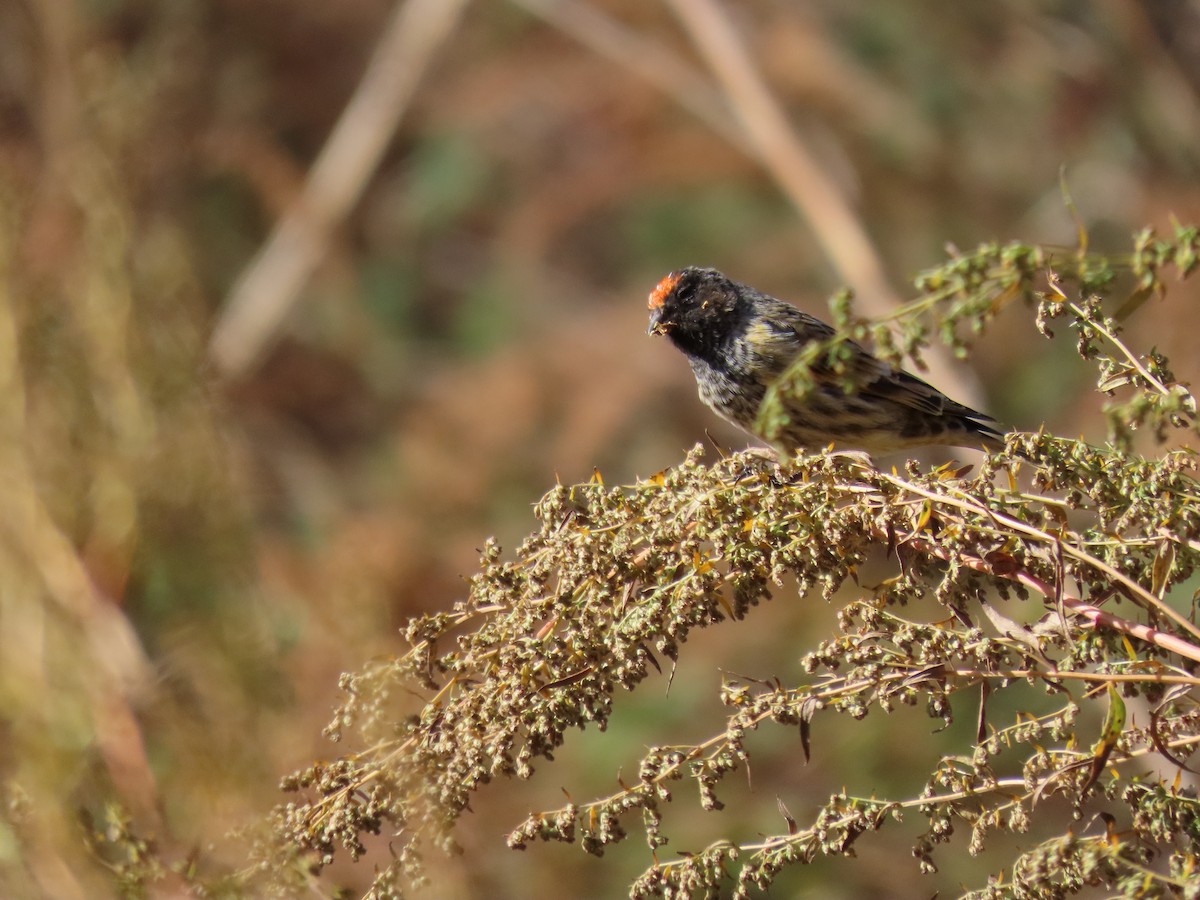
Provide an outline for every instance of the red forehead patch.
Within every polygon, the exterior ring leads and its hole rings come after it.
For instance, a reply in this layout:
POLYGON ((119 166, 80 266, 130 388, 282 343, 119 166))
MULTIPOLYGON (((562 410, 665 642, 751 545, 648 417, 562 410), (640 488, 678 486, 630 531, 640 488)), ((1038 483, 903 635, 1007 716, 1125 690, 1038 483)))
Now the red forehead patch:
POLYGON ((676 286, 680 279, 679 274, 673 272, 664 277, 650 294, 648 300, 648 309, 653 310, 661 307, 664 303, 666 298, 676 286))

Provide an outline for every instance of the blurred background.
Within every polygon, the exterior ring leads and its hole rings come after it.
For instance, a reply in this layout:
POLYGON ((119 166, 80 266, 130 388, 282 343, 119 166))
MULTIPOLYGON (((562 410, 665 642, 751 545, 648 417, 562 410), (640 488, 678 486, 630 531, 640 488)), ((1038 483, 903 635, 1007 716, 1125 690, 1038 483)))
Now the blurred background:
MULTIPOLYGON (((1059 190, 1062 168, 1095 250, 1128 249, 1133 229, 1200 221, 1200 6, 1188 0, 963 4, 645 0, 341 0, 10 0, 0 5, 0 811, 0 894, 78 899, 115 894, 111 872, 85 849, 78 814, 118 802, 167 860, 238 867, 245 853, 228 835, 279 803, 278 777, 314 758, 348 752, 320 736, 337 699, 337 676, 376 655, 404 651, 398 629, 410 614, 445 608, 461 595, 489 533, 511 548, 533 524, 530 506, 555 480, 625 482, 672 465, 697 441, 746 445, 701 406, 682 355, 645 335, 645 296, 664 273, 683 264, 710 264, 819 315, 836 287, 854 286, 862 313, 880 314, 908 295, 911 275, 985 239, 1074 244, 1077 232, 1059 190)), ((795 657, 832 628, 833 608, 786 595, 743 622, 698 637, 666 698, 663 680, 624 700, 609 733, 580 735, 529 784, 493 785, 461 824, 467 857, 432 861, 435 897, 505 897, 620 896, 650 855, 635 839, 598 861, 564 845, 511 853, 502 840, 529 810, 610 791, 652 742, 701 738, 720 728, 719 667, 759 677, 795 677, 795 657)), ((802 821, 831 792, 913 791, 952 739, 919 711, 814 728, 814 762, 803 767, 794 734, 763 735, 752 786, 730 784, 730 811, 699 816, 685 787, 670 852, 783 829, 776 796, 802 821)), ((1043 341, 1020 309, 1008 310, 979 344, 968 368, 929 353, 937 385, 1017 426, 1104 437, 1092 372, 1073 355, 1073 337, 1043 341)), ((916 825, 860 840, 858 861, 833 860, 787 876, 779 897, 927 896, 980 885, 1004 857, 969 859, 959 844, 938 876, 918 877, 907 848, 916 825)), ((1194 286, 1143 308, 1127 334, 1134 349, 1165 351, 1182 380, 1196 379, 1194 286)), ((369 865, 336 867, 321 891, 369 884, 369 865)))

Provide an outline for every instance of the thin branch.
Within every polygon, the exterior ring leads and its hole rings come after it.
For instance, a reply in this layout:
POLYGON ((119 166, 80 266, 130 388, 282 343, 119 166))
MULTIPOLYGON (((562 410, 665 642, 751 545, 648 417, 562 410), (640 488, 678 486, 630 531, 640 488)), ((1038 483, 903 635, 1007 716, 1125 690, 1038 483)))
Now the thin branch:
POLYGON ((676 101, 729 143, 752 155, 756 152, 744 133, 733 125, 728 107, 719 93, 707 80, 704 72, 698 70, 661 41, 640 34, 604 12, 580 0, 511 0, 514 4, 558 28, 600 56, 606 58, 637 75, 676 101))
POLYGON ((872 316, 886 316, 900 301, 889 283, 879 256, 862 224, 844 196, 795 133, 782 108, 770 90, 724 8, 715 0, 666 0, 690 34, 728 98, 739 121, 760 158, 806 221, 842 279, 854 289, 872 316))
MULTIPOLYGON (((959 552, 954 553, 925 538, 915 537, 906 541, 904 545, 948 561, 952 559, 971 569, 1026 585, 1046 597, 1061 601, 1063 607, 1091 622, 1094 627, 1108 628, 1162 648, 1188 659, 1200 662, 1200 647, 1171 634, 1103 611, 1079 598, 1059 591, 1023 568, 1018 568, 1010 572, 1002 572, 983 559, 959 552)), ((882 541, 887 539, 881 530, 877 535, 882 541)))
POLYGON ((1200 687, 1200 677, 1185 675, 1170 675, 1154 672, 1124 673, 1108 673, 1062 670, 1045 671, 1036 669, 987 670, 964 668, 945 668, 945 673, 953 676, 970 679, 999 679, 1012 680, 1025 679, 1078 680, 1099 683, 1121 683, 1142 684, 1147 683, 1184 685, 1200 687))
POLYGON ((278 223, 271 237, 234 285, 211 339, 210 356, 218 369, 225 377, 236 378, 251 369, 275 335, 309 277, 327 253, 331 235, 355 205, 375 171, 426 69, 462 14, 467 0, 404 0, 397 5, 380 38, 366 72, 312 168, 303 191, 278 223))
POLYGON ((1100 320, 1090 314, 1077 303, 1072 302, 1061 286, 1061 278, 1051 270, 1047 279, 1049 287, 1070 309, 1080 320, 1096 330, 1118 349, 1144 380, 1164 396, 1170 396, 1171 392, 1166 386, 1143 366, 1139 358, 1100 320))
MULTIPOLYGON (((1128 576, 1082 550, 1020 520, 975 502, 969 495, 955 497, 930 491, 896 477, 880 473, 884 480, 931 500, 944 503, 972 513, 989 518, 1017 532, 1051 545, 1061 547, 1063 552, 1097 571, 1129 591, 1133 598, 1148 609, 1155 609, 1200 640, 1200 629, 1186 618, 1128 576)), ((1111 615, 1091 607, 1082 600, 1077 600, 1082 606, 1093 610, 1099 617, 1095 621, 1106 620, 1111 615)), ((1051 592, 1047 596, 1056 596, 1056 591, 1042 582, 1028 584, 1041 592, 1043 587, 1051 592)), ((1200 647, 1184 642, 1191 650, 1191 654, 1200 654, 1200 647)), ((1181 654, 1199 661, 1200 656, 1181 654)), ((1029 579, 1036 581, 1031 574, 1025 573, 1029 579)), ((1125 621, 1115 617, 1111 617, 1117 621, 1125 621)), ((1157 633, 1153 628, 1148 630, 1157 633)))
POLYGON ((1101 321, 1091 316, 1077 304, 1070 302, 1069 307, 1079 318, 1106 338, 1129 362, 1138 374, 1160 394, 1167 397, 1172 395, 1171 391, 1141 363, 1140 359, 1101 321))

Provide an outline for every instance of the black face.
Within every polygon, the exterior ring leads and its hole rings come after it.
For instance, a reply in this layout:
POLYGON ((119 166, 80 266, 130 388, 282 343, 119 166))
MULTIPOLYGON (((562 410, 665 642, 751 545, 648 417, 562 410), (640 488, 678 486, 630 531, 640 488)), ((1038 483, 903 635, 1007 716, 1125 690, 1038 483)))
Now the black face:
POLYGON ((714 269, 688 267, 665 277, 650 296, 650 333, 667 335, 680 350, 689 355, 705 358, 714 353, 735 331, 741 320, 741 301, 736 284, 714 269))

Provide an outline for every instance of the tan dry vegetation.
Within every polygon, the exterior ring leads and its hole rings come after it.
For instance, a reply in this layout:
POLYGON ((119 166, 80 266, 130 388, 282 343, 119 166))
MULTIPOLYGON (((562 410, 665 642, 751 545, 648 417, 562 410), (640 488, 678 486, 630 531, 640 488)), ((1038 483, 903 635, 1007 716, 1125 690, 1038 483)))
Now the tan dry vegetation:
MULTIPOLYGON (((84 849, 77 814, 119 803, 172 862, 199 846, 215 871, 244 859, 232 829, 254 824, 278 799, 279 776, 335 749, 319 734, 339 696, 337 674, 403 648, 399 624, 458 599, 488 533, 513 541, 531 527, 530 503, 556 480, 584 481, 597 465, 613 483, 671 466, 709 427, 722 443, 741 446, 699 406, 682 359, 644 337, 643 296, 663 272, 689 262, 713 264, 820 314, 833 287, 865 277, 830 208, 803 208, 818 188, 848 199, 847 209, 891 287, 861 298, 866 307, 908 295, 907 276, 940 260, 942 246, 1010 236, 1070 244, 1076 237, 1057 184, 1062 165, 1096 248, 1125 247, 1133 228, 1200 219, 1197 12, 1194 3, 1059 6, 909 4, 856 9, 837 2, 724 4, 791 136, 771 143, 770 115, 721 78, 704 49, 703 3, 673 2, 468 3, 427 41, 428 61, 391 125, 377 120, 382 155, 347 178, 283 316, 240 369, 210 355, 213 332, 229 321, 238 283, 299 197, 388 26, 391 6, 377 1, 18 3, 0 5, 0 785, 0 887, 8 897, 84 898, 114 894, 113 876, 84 849), (816 182, 796 192, 796 151, 815 161, 816 182)), ((1027 316, 998 319, 975 354, 977 378, 932 349, 943 387, 1020 425, 1101 436, 1100 404, 1070 350, 1029 337, 1027 316)), ((464 842, 495 858, 468 871, 446 862, 447 897, 520 895, 531 863, 500 848, 501 838, 529 809, 520 793, 495 792, 496 821, 464 818, 464 842)), ((1182 381, 1197 380, 1189 288, 1146 305, 1129 338, 1167 350, 1182 381)), ((792 603, 766 635, 702 639, 768 660, 760 676, 791 667, 811 616, 792 603)), ((577 853, 540 848, 536 894, 580 878, 606 896, 624 888, 642 860, 613 873, 577 853)), ((605 773, 636 759, 643 722, 634 721, 605 773)), ((876 886, 894 862, 885 856, 858 878, 876 886)), ((814 867, 820 885, 845 884, 844 868, 814 867)), ((371 878, 360 866, 335 873, 357 891, 371 878)), ((400 11, 437 17, 437 5, 405 0, 400 11)), ((564 764, 585 769, 600 764, 572 749, 564 764)))

